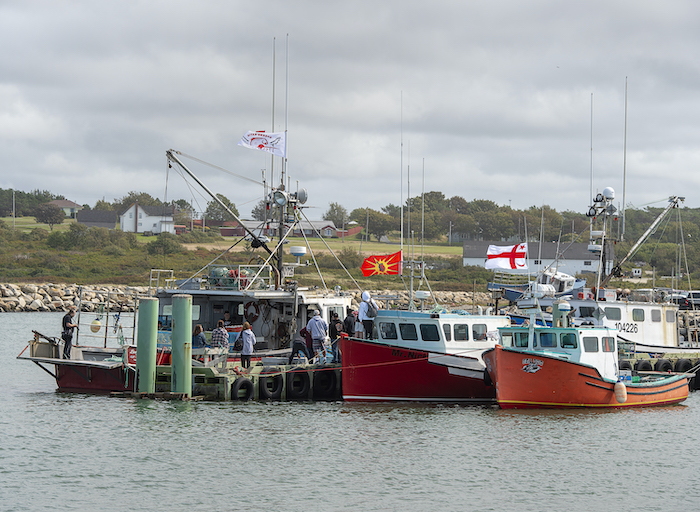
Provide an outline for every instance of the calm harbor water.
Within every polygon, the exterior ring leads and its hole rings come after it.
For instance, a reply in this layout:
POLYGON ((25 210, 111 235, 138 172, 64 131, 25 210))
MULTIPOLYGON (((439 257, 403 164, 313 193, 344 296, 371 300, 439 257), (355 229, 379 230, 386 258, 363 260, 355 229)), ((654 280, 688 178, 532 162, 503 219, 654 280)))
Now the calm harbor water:
POLYGON ((59 333, 61 314, 0 313, 0 390, 0 510, 237 510, 334 511, 427 510, 484 511, 697 510, 700 491, 698 464, 700 457, 700 395, 693 393, 685 405, 663 408, 620 411, 543 411, 511 412, 482 407, 325 403, 188 403, 139 400, 55 393, 55 381, 35 364, 16 359, 34 329, 51 336, 59 333))

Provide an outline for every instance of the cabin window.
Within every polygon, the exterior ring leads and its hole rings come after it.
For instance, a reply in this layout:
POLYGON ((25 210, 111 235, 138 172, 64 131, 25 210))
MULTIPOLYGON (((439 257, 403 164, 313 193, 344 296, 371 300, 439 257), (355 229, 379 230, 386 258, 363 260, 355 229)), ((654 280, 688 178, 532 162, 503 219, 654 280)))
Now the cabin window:
POLYGON ((577 349, 577 339, 575 333, 561 333, 561 348, 577 349))
POLYGON ((669 323, 675 323, 676 319, 676 315, 675 311, 671 310, 667 310, 666 313, 666 322, 669 323))
POLYGON ((438 326, 434 324, 420 324, 421 337, 423 341, 440 341, 440 337, 439 330, 438 326))
POLYGON ((602 340, 602 344, 603 352, 614 352, 615 350, 615 338, 613 337, 603 337, 602 340))
POLYGON ((595 309, 594 307, 586 306, 582 306, 579 308, 580 316, 583 318, 592 318, 595 309))
POLYGON ((524 347, 524 348, 528 347, 529 337, 529 332, 515 332, 514 334, 515 342, 515 346, 518 347, 524 347))
POLYGON ((486 324, 474 324, 472 328, 473 336, 474 341, 482 341, 487 339, 487 328, 486 324))
POLYGON ((583 347, 585 352, 597 352, 599 351, 598 346, 598 338, 596 337, 584 337, 583 340, 583 347))
POLYGON ((636 322, 643 322, 645 318, 644 311, 643 309, 633 309, 632 312, 632 320, 636 322))
POLYGON ((401 334, 401 339, 409 341, 417 341, 418 339, 416 327, 414 324, 408 324, 404 323, 399 325, 399 329, 401 334))
POLYGON ((398 337, 396 327, 393 322, 379 322, 379 329, 380 335, 382 339, 396 340, 398 337))
POLYGON ((454 341, 468 341, 469 337, 468 336, 469 329, 467 324, 454 324, 454 341))
POLYGON ((445 340, 447 341, 451 341, 451 325, 449 324, 443 324, 443 331, 445 336, 445 340))
POLYGON ((508 347, 512 347, 514 346, 513 341, 513 333, 502 333, 500 338, 500 342, 502 346, 508 347))
POLYGON ((661 322, 662 318, 661 317, 661 310, 659 309, 652 309, 651 312, 651 321, 654 322, 661 322))
POLYGON ((620 308, 614 307, 606 307, 605 310, 606 317, 610 320, 617 321, 621 320, 621 312, 620 308))
POLYGON ((548 332, 540 332, 539 335, 540 346, 544 348, 548 348, 557 347, 556 333, 548 332))

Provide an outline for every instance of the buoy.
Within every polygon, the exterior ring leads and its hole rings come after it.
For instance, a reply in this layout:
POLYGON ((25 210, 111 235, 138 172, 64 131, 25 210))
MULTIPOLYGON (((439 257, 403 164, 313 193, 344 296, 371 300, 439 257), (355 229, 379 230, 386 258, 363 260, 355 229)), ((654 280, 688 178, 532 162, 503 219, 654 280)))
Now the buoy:
POLYGON ((627 392, 625 384, 621 382, 617 382, 614 386, 615 397, 618 403, 625 403, 627 399, 627 392))
POLYGON ((100 330, 101 326, 101 323, 99 319, 94 319, 96 320, 93 320, 90 326, 90 330, 94 333, 96 333, 100 330))

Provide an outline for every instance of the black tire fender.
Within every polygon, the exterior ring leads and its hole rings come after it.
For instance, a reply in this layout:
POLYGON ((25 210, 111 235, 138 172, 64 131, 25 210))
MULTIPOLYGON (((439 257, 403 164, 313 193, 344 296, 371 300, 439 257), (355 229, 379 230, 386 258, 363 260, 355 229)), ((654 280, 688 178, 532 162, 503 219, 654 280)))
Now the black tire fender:
POLYGON ((263 368, 259 381, 259 391, 261 399, 280 399, 284 385, 284 381, 281 373, 275 368, 263 368), (272 383, 272 388, 268 388, 268 383, 272 383))
POLYGON ((655 364, 654 366, 654 370, 660 372, 668 372, 673 370, 673 364, 667 359, 658 359, 655 364))
POLYGON ((653 368, 650 361, 648 360, 639 360, 636 365, 636 370, 639 371, 651 371, 653 368))
POLYGON ((231 389, 231 400, 236 401, 247 401, 251 399, 253 395, 254 390, 254 386, 251 380, 247 378, 243 377, 239 377, 233 382, 231 389), (244 395, 240 397, 240 391, 244 389, 244 395))
POLYGON ((337 377, 334 369, 329 369, 325 370, 319 370, 314 373, 313 385, 313 390, 314 398, 334 398, 337 384, 337 377))
POLYGON ((287 373, 287 398, 296 400, 305 399, 308 397, 310 385, 310 380, 308 372, 305 370, 299 368, 291 370, 287 373), (295 387, 295 383, 299 383, 299 388, 295 387))

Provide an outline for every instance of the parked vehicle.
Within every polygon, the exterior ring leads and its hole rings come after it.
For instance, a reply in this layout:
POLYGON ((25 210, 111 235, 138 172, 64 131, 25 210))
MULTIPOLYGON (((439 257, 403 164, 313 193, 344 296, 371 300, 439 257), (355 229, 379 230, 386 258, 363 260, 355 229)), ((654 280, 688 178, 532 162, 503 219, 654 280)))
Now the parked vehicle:
POLYGON ((700 291, 690 291, 687 295, 685 302, 680 304, 680 309, 700 309, 700 291))

